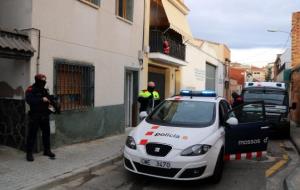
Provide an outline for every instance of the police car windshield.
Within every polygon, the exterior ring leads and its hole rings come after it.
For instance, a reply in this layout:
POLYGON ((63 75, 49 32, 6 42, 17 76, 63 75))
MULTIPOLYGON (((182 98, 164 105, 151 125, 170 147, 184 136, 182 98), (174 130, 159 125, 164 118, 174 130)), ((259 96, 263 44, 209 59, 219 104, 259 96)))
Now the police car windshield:
POLYGON ((170 100, 166 100, 156 109, 155 109, 147 119, 147 122, 154 124, 158 124, 167 126, 182 127, 191 127, 195 128, 206 127, 214 123, 215 117, 215 102, 189 101, 184 101, 180 100, 178 101, 170 100))
POLYGON ((261 101, 262 100, 267 104, 282 105, 286 105, 287 103, 287 99, 286 92, 282 90, 277 90, 259 89, 246 89, 243 94, 243 98, 245 102, 257 101, 261 101))

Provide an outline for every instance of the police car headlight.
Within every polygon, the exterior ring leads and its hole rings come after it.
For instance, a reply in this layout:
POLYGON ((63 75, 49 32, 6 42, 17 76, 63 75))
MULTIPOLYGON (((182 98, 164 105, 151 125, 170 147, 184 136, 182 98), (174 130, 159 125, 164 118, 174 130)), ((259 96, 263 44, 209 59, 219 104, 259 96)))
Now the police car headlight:
POLYGON ((195 156, 202 155, 208 152, 211 147, 210 145, 204 145, 196 144, 198 145, 194 145, 190 147, 189 147, 182 152, 181 155, 182 156, 195 156))
POLYGON ((136 149, 136 144, 134 138, 130 136, 128 136, 126 141, 126 145, 127 147, 132 149, 136 149))

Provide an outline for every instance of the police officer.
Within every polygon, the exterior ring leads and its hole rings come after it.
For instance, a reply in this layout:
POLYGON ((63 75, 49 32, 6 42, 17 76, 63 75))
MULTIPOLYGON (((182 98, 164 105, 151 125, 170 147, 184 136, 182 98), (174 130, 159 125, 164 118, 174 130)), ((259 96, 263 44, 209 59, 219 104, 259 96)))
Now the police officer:
POLYGON ((157 106, 160 102, 160 98, 159 94, 155 89, 155 84, 153 81, 149 81, 151 82, 148 82, 148 86, 147 89, 141 91, 139 94, 138 100, 140 104, 140 112, 145 111, 149 112, 153 110, 155 106, 157 106))
POLYGON ((27 139, 27 152, 26 157, 27 161, 34 161, 33 150, 35 143, 38 130, 40 128, 42 132, 42 136, 44 151, 44 155, 49 157, 53 159, 55 158, 55 154, 51 152, 50 145, 50 129, 49 118, 50 112, 48 108, 50 103, 49 97, 50 97, 48 92, 45 88, 46 82, 46 76, 42 74, 37 74, 35 77, 35 83, 26 90, 26 102, 30 105, 29 118, 29 129, 27 139))
POLYGON ((232 108, 234 108, 238 106, 243 104, 244 103, 243 99, 238 93, 234 92, 232 94, 233 101, 232 106, 232 108))

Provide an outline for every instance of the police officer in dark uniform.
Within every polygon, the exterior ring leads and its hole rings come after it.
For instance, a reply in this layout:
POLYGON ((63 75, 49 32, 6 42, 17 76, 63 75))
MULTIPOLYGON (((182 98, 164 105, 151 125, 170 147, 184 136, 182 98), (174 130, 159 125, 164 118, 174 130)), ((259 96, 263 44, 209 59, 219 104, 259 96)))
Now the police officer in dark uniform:
POLYGON ((234 108, 238 106, 243 104, 244 103, 243 99, 237 92, 233 92, 232 95, 233 100, 232 107, 233 108, 234 108))
POLYGON ((26 157, 27 161, 34 161, 33 150, 35 143, 38 130, 40 128, 42 132, 42 137, 44 149, 44 155, 49 157, 53 159, 55 158, 55 154, 51 152, 50 145, 50 131, 49 116, 51 112, 49 110, 50 101, 49 99, 50 95, 45 87, 46 83, 46 76, 42 74, 37 74, 35 77, 35 83, 26 90, 26 102, 30 105, 29 118, 29 129, 27 139, 27 152, 26 157))

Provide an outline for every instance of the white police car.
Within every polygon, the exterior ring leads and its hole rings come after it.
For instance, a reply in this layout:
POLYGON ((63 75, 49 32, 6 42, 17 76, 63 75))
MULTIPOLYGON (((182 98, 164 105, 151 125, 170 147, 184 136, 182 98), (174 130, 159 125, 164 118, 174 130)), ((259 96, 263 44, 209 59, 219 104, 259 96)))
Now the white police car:
POLYGON ((204 91, 200 92, 182 91, 180 96, 176 96, 165 100, 130 133, 126 141, 124 152, 124 165, 127 170, 139 174, 161 178, 179 180, 194 180, 209 177, 216 183, 221 179, 224 160, 260 157, 264 155, 267 148, 268 138, 265 132, 268 128, 265 124, 265 115, 263 102, 248 103, 239 107, 231 111, 230 106, 226 100, 220 97, 216 97, 214 92, 204 91))

